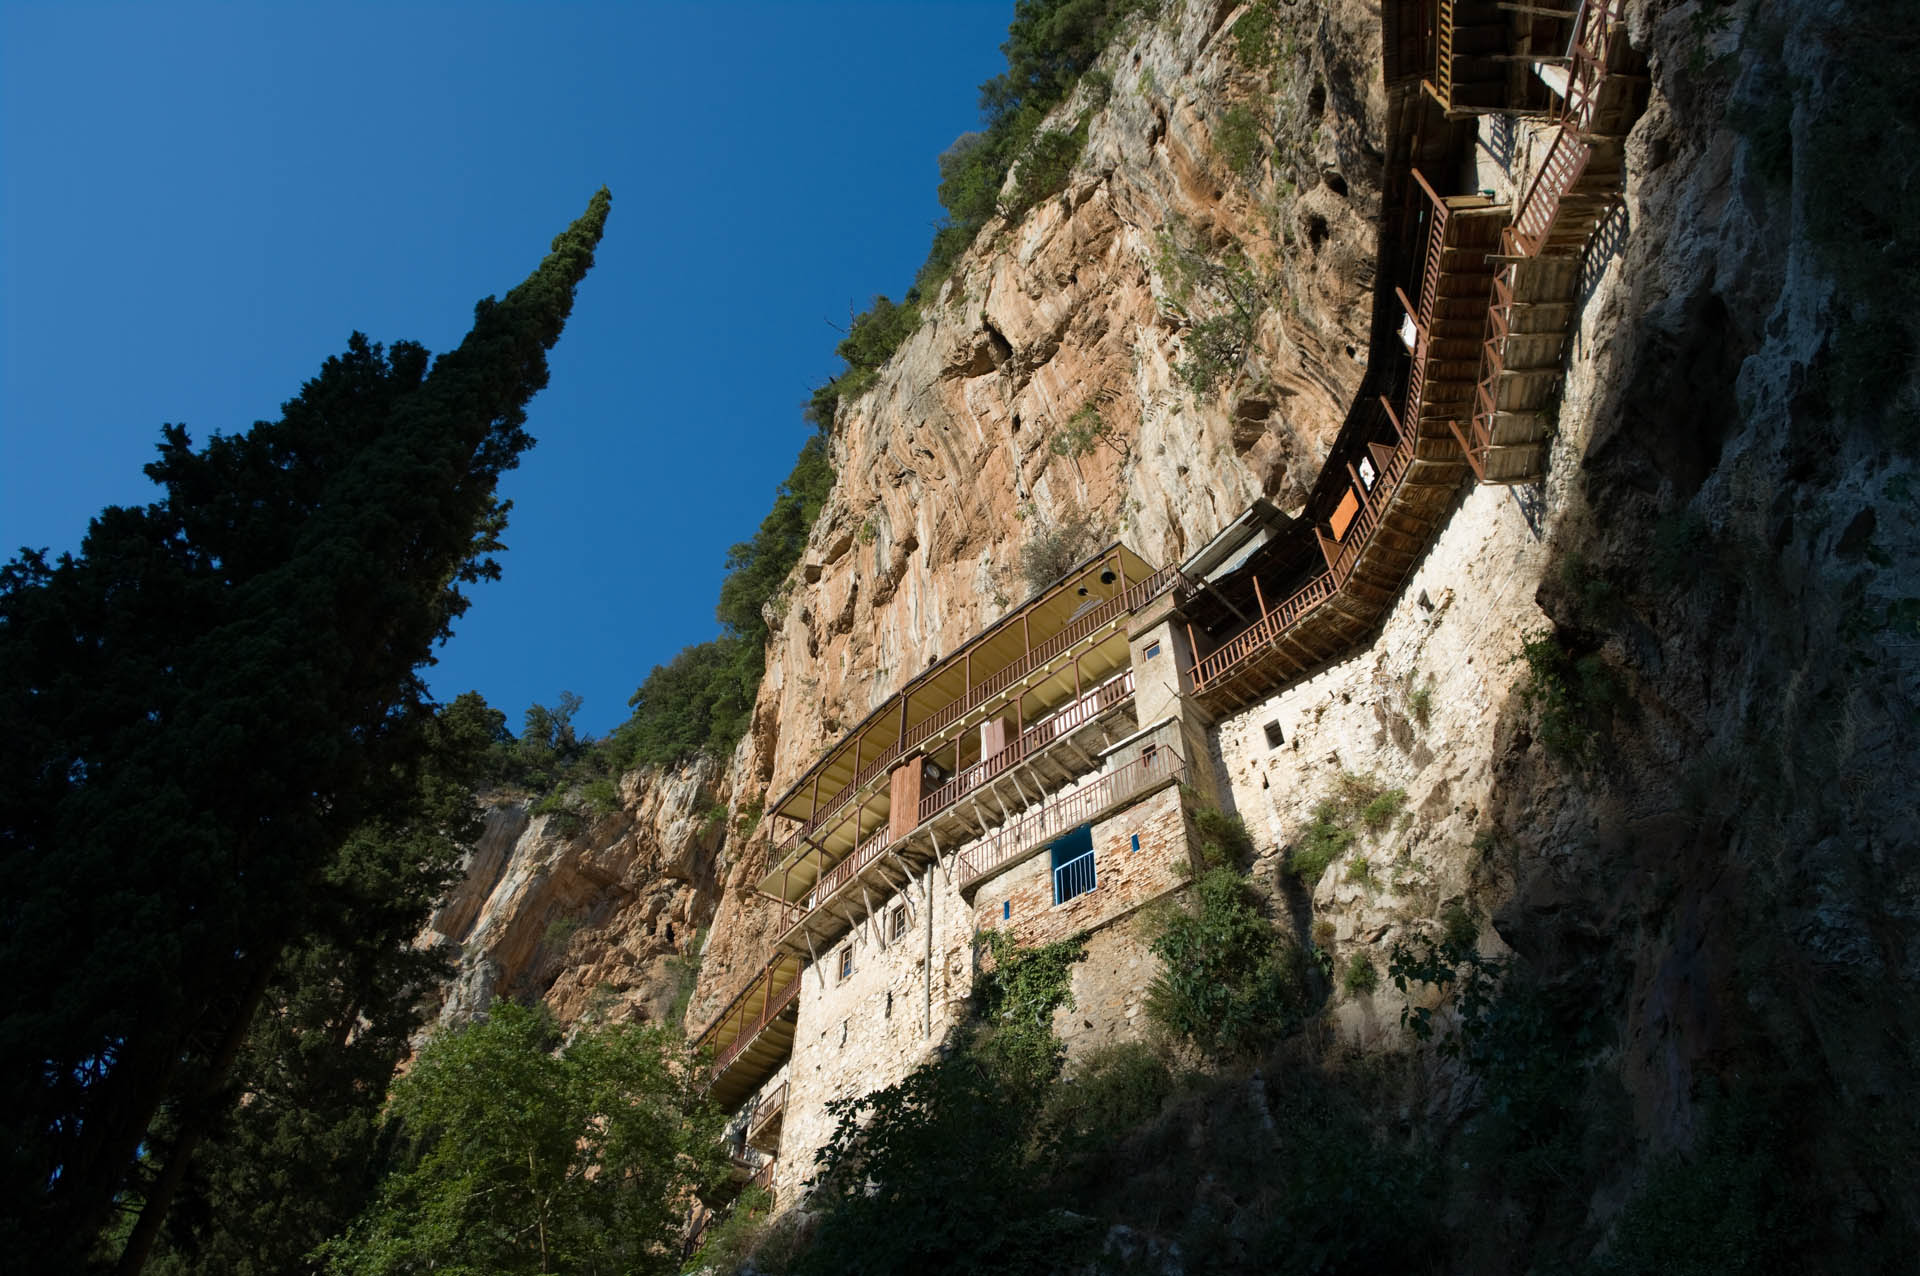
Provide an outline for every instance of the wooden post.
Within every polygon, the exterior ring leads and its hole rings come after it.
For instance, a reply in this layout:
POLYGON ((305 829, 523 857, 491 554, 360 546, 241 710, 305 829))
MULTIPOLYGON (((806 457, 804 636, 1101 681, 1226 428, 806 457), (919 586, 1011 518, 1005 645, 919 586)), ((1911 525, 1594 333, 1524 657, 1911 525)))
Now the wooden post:
MULTIPOLYGON (((1268 613, 1267 608, 1257 575, 1256 573, 1252 578, 1257 601, 1259 605, 1261 617, 1264 621, 1268 613)), ((1189 638, 1191 643, 1192 639, 1189 625, 1189 638)))
POLYGON ((1402 425, 1400 420, 1391 403, 1383 394, 1380 398, 1380 402, 1395 430, 1397 439, 1404 440, 1406 432, 1402 425))
POLYGON ((1113 558, 1119 582, 1120 593, 1124 594, 1129 584, 1126 577, 1126 569, 1123 555, 1116 553, 1113 558))
POLYGON ((1340 546, 1338 541, 1331 540, 1316 527, 1315 536, 1330 571, 1335 570, 1340 546))
POLYGON ((1368 511, 1372 512, 1374 504, 1370 492, 1365 483, 1362 482, 1359 474, 1352 462, 1348 460, 1346 467, 1354 486, 1354 490, 1358 493, 1363 504, 1368 511))

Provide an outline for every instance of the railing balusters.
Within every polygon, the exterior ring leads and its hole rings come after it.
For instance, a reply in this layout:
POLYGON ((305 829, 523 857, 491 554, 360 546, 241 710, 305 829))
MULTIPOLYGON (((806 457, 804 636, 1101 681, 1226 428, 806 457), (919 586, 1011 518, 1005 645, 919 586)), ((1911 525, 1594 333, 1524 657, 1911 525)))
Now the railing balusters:
POLYGON ((1004 826, 987 840, 959 856, 960 885, 964 888, 1045 839, 1084 822, 1097 812, 1125 800, 1157 781, 1185 774, 1183 761, 1175 750, 1161 748, 1149 757, 1098 778, 1072 793, 1004 826))

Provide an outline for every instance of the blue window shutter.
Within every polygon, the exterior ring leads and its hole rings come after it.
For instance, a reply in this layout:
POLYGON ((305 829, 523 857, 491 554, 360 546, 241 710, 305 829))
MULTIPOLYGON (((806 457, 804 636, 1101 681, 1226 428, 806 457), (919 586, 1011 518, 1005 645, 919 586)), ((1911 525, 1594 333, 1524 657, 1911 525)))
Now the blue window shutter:
POLYGON ((1010 920, 1010 915, 1011 905, 1010 900, 1003 901, 1003 920, 1010 920))
POLYGON ((1130 850, 1137 853, 1140 849, 1140 836, 1136 833, 1131 835, 1130 840, 1130 850))

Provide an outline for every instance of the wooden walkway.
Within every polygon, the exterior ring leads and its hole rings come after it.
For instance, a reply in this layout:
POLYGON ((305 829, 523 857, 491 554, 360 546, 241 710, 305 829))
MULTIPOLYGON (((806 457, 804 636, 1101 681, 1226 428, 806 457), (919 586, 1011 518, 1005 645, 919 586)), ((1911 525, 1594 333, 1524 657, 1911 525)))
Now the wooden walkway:
MULTIPOLYGON (((1478 195, 1442 196, 1414 162, 1406 170, 1420 196, 1405 246, 1418 254, 1418 302, 1394 288, 1410 357, 1405 392, 1355 406, 1308 505, 1307 522, 1327 565, 1269 606, 1257 567, 1247 569, 1259 617, 1195 660, 1193 692, 1215 714, 1234 711, 1344 655, 1375 631, 1440 526, 1468 469, 1484 483, 1531 482, 1542 470, 1585 246, 1619 199, 1625 135, 1643 107, 1646 80, 1626 39, 1624 0, 1589 0, 1576 12, 1466 0, 1433 0, 1433 9, 1391 0, 1383 10, 1390 93, 1406 94, 1417 49, 1430 49, 1432 76, 1420 89, 1451 120, 1483 110, 1515 110, 1519 83, 1511 73, 1534 57, 1564 69, 1565 93, 1553 110, 1558 132, 1515 212, 1478 195), (1548 55, 1555 31, 1573 31, 1564 56, 1548 55)), ((1408 274, 1416 263, 1392 261, 1396 240, 1382 229, 1382 278, 1408 274)), ((1370 367, 1399 358, 1376 321, 1370 367)), ((1401 106, 1393 116, 1416 131, 1432 127, 1401 106)))
POLYGON ((1544 473, 1547 445, 1584 254, 1595 231, 1617 205, 1624 174, 1624 138, 1643 106, 1647 80, 1626 38, 1623 0, 1591 0, 1582 8, 1571 54, 1567 93, 1557 114, 1558 131, 1501 244, 1473 405, 1460 415, 1458 438, 1479 482, 1506 484, 1532 482, 1544 473))

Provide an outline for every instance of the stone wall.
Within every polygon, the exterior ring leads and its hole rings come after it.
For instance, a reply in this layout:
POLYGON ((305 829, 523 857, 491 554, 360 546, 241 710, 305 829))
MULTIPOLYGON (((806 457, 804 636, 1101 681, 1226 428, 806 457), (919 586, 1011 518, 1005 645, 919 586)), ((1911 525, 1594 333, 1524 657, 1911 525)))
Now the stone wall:
POLYGON ((980 930, 1005 928, 1024 946, 1040 946, 1108 925, 1187 881, 1192 876, 1185 813, 1179 787, 1169 780, 1164 787, 1092 826, 1097 886, 1092 890, 1055 905, 1050 857, 1043 851, 982 882, 974 893, 973 920, 980 930))
MULTIPOLYGON (((1358 839, 1323 875, 1311 895, 1312 909, 1341 971, 1361 951, 1383 972, 1393 940, 1430 923, 1504 870, 1475 845, 1494 794, 1497 728, 1520 670, 1515 658, 1527 637, 1550 627, 1534 596, 1547 555, 1522 510, 1524 490, 1474 485, 1459 502, 1390 611, 1377 638, 1319 673, 1219 722, 1217 738, 1234 809, 1245 820, 1260 856, 1263 885, 1283 870, 1284 853, 1313 820, 1314 808, 1352 774, 1407 791, 1405 808, 1386 828, 1355 827, 1358 839), (1270 745, 1266 727, 1276 723, 1283 743, 1270 745)), ((1400 1003, 1384 989, 1342 1004, 1336 1012, 1344 1029, 1361 1041, 1395 1032, 1400 1003)), ((1491 927, 1483 928, 1484 944, 1499 945, 1491 927)))
POLYGON ((876 914, 826 950, 803 972, 794 1045, 787 1073, 791 1083, 774 1188, 781 1201, 793 1200, 814 1171, 814 1153, 829 1141, 837 1120, 825 1110, 831 1100, 862 1095, 899 1081, 940 1043, 965 1010, 973 974, 971 918, 953 886, 949 869, 934 864, 889 898, 876 914), (905 929, 895 935, 896 918, 905 929))

